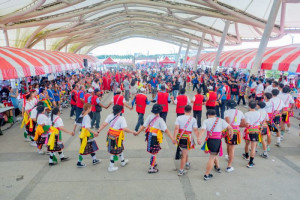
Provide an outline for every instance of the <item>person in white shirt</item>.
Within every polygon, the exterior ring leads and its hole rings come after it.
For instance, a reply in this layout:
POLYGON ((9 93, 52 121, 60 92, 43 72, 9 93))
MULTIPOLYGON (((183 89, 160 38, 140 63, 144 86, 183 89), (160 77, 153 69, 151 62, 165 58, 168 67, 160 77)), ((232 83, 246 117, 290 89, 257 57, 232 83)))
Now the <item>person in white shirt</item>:
POLYGON ((58 152, 61 162, 67 161, 70 159, 69 158, 64 156, 63 151, 64 145, 62 141, 61 131, 62 131, 69 134, 69 135, 73 136, 75 135, 74 132, 68 130, 64 128, 64 125, 61 117, 60 116, 60 111, 58 107, 54 107, 51 113, 51 120, 50 118, 48 124, 50 124, 59 131, 57 135, 56 134, 55 132, 50 132, 48 136, 48 150, 50 153, 49 162, 49 166, 52 166, 57 164, 57 160, 55 154, 55 152, 58 152), (52 134, 54 134, 54 138, 55 139, 51 140, 52 134), (51 141, 54 142, 52 144, 51 141))
MULTIPOLYGON (((207 112, 208 119, 204 120, 202 124, 198 138, 200 138, 203 133, 207 131, 207 134, 206 141, 203 145, 201 149, 205 151, 205 153, 210 153, 210 155, 209 159, 207 163, 206 170, 204 177, 204 180, 208 180, 212 178, 213 176, 210 172, 213 167, 214 163, 215 164, 214 168, 218 173, 222 173, 219 165, 219 161, 217 157, 217 154, 222 155, 222 130, 226 129, 230 132, 229 133, 231 139, 233 135, 233 130, 231 126, 224 120, 220 118, 216 117, 216 110, 209 109, 207 112)), ((198 143, 199 145, 199 140, 198 143)))
POLYGON ((292 114, 292 112, 294 105, 295 102, 293 98, 289 93, 290 89, 289 86, 284 86, 282 90, 282 92, 278 97, 283 101, 284 105, 282 112, 281 129, 281 134, 283 137, 285 130, 285 124, 287 124, 287 130, 289 134, 290 132, 290 128, 291 126, 290 121, 290 117, 292 114))
POLYGON ((225 120, 233 129, 233 135, 231 139, 229 132, 227 130, 226 133, 225 141, 227 145, 227 155, 226 156, 228 160, 228 165, 226 171, 229 172, 235 171, 233 170, 235 169, 231 166, 234 158, 234 154, 235 146, 236 145, 240 144, 241 141, 240 126, 245 126, 245 117, 242 111, 236 109, 237 104, 234 100, 230 100, 226 103, 230 110, 226 110, 224 114, 225 120))
POLYGON ((281 113, 284 106, 284 104, 282 100, 278 97, 279 91, 278 89, 273 89, 272 92, 272 98, 270 99, 270 103, 272 107, 272 124, 273 122, 277 130, 277 136, 276 134, 277 139, 276 146, 280 147, 281 139, 281 134, 279 130, 281 129, 279 129, 281 118, 281 113))
POLYGON ((101 160, 97 160, 96 158, 96 154, 95 152, 99 150, 99 149, 95 140, 95 139, 99 134, 91 129, 91 119, 89 115, 91 111, 92 106, 90 103, 86 103, 85 105, 84 103, 82 114, 83 118, 82 118, 80 138, 81 144, 79 151, 79 156, 78 160, 77 165, 78 168, 82 168, 86 167, 86 164, 82 162, 83 160, 83 156, 86 155, 90 154, 93 160, 93 165, 95 165, 101 162, 101 160))
POLYGON ((265 108, 266 107, 266 103, 264 102, 258 102, 257 105, 258 111, 260 112, 261 120, 262 118, 261 125, 261 139, 262 147, 264 151, 261 155, 261 157, 266 158, 268 158, 267 149, 267 144, 265 140, 265 139, 268 134, 270 137, 270 132, 269 127, 267 123, 269 120, 268 114, 265 108))
POLYGON ((161 113, 163 108, 162 106, 158 104, 154 104, 151 111, 153 114, 149 115, 144 123, 139 129, 136 135, 136 136, 146 129, 147 152, 151 154, 150 162, 150 166, 148 172, 149 174, 153 173, 157 173, 159 171, 157 167, 156 160, 157 155, 161 149, 160 145, 163 141, 163 137, 162 132, 165 132, 168 136, 173 142, 175 145, 176 141, 172 136, 163 118, 160 117, 160 113, 161 113))
POLYGON ((45 154, 42 150, 42 148, 45 143, 46 139, 48 136, 47 130, 48 131, 50 127, 48 123, 49 119, 48 118, 45 114, 45 108, 44 103, 43 105, 39 105, 36 109, 37 111, 37 115, 36 117, 37 121, 37 125, 35 134, 34 141, 36 141, 37 146, 37 150, 39 154, 45 154))
POLYGON ((124 158, 124 154, 123 152, 124 148, 123 144, 124 136, 124 132, 131 133, 135 135, 136 135, 137 132, 129 129, 126 122, 126 119, 122 116, 121 115, 123 107, 119 105, 114 105, 113 108, 113 114, 108 115, 105 121, 101 126, 98 131, 99 134, 105 127, 109 125, 109 128, 107 136, 107 142, 108 152, 111 154, 110 159, 110 163, 108 169, 109 172, 113 172, 119 170, 117 169, 119 168, 114 166, 114 161, 117 161, 119 156, 121 160, 121 166, 123 167, 127 165, 129 161, 128 160, 124 158))
POLYGON ((272 85, 272 81, 271 80, 267 80, 266 83, 266 87, 264 91, 264 93, 271 93, 273 88, 272 85))
POLYGON ((263 79, 259 79, 258 82, 259 83, 256 88, 255 91, 256 99, 254 99, 258 102, 262 100, 263 98, 264 87, 263 84, 263 79))
POLYGON ((265 93, 264 96, 264 101, 266 105, 264 109, 266 110, 268 116, 268 120, 267 123, 270 133, 268 134, 267 135, 267 151, 270 151, 271 138, 271 132, 275 132, 276 131, 274 126, 272 126, 273 115, 272 110, 272 103, 270 101, 272 97, 272 94, 270 93, 265 93))
POLYGON ((248 168, 252 168, 255 164, 253 162, 255 156, 257 143, 259 140, 259 135, 261 134, 260 129, 260 125, 263 120, 260 112, 255 110, 257 103, 254 101, 250 101, 249 104, 249 112, 245 113, 246 124, 245 135, 244 137, 245 141, 245 153, 243 154, 243 158, 247 160, 249 160, 249 145, 251 145, 250 160, 247 166, 248 168))
POLYGON ((184 115, 178 116, 175 122, 174 137, 178 139, 177 140, 178 145, 176 155, 176 159, 180 159, 180 152, 181 150, 182 154, 180 165, 180 168, 178 172, 178 176, 184 175, 186 173, 184 170, 184 166, 186 169, 190 169, 190 164, 188 161, 188 151, 192 149, 194 149, 194 142, 192 134, 194 132, 197 138, 198 143, 200 146, 200 139, 199 135, 197 122, 195 118, 191 115, 192 108, 189 104, 184 107, 184 115))
POLYGON ((250 87, 250 93, 249 100, 251 100, 255 98, 255 90, 257 86, 257 84, 255 78, 253 78, 251 79, 252 83, 250 87))

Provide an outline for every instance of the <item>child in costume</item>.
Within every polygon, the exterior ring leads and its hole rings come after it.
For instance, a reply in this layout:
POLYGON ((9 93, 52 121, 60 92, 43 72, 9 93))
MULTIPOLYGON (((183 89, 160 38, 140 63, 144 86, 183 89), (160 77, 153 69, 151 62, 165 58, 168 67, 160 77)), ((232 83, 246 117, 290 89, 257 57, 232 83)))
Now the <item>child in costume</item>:
POLYGON ((176 159, 179 159, 179 155, 181 150, 181 157, 180 168, 178 172, 178 176, 181 176, 185 174, 184 167, 188 170, 190 169, 190 163, 188 160, 188 154, 189 150, 194 149, 194 140, 192 134, 193 131, 196 134, 198 143, 200 146, 200 139, 198 129, 197 121, 192 115, 191 117, 192 108, 189 104, 184 107, 184 115, 178 116, 175 122, 174 136, 177 140, 178 147, 177 148, 176 159))
POLYGON ((121 160, 121 166, 124 167, 129 162, 127 159, 125 160, 123 151, 124 149, 123 143, 124 139, 124 132, 135 134, 137 133, 127 128, 127 124, 125 118, 121 115, 123 107, 119 105, 114 105, 113 108, 113 114, 108 115, 104 123, 102 123, 100 129, 99 127, 98 133, 99 133, 108 125, 109 125, 109 129, 107 135, 107 142, 108 152, 111 154, 110 159, 110 163, 108 169, 109 172, 113 172, 119 170, 117 169, 119 168, 114 166, 114 162, 118 160, 119 156, 121 160))
POLYGON ((269 119, 267 111, 265 110, 266 104, 265 102, 259 102, 257 103, 258 111, 260 112, 262 120, 261 125, 261 141, 262 147, 264 151, 261 155, 261 157, 266 158, 268 158, 267 149, 267 144, 265 140, 266 138, 266 136, 270 136, 270 132, 269 127, 267 123, 268 120, 269 122, 269 119))
POLYGON ((92 105, 88 103, 86 103, 85 105, 84 103, 82 115, 83 117, 81 127, 80 140, 81 144, 79 152, 79 158, 77 163, 77 167, 80 168, 86 167, 86 164, 82 162, 83 160, 83 156, 86 155, 90 154, 93 160, 93 165, 99 164, 102 160, 98 160, 97 161, 95 152, 99 149, 96 142, 94 138, 98 136, 98 133, 92 130, 91 127, 91 119, 89 115, 91 111, 92 105))
POLYGON ((207 112, 208 119, 204 120, 202 124, 199 136, 199 139, 205 131, 207 131, 207 135, 206 140, 201 149, 205 151, 205 153, 210 153, 210 155, 209 159, 207 163, 206 170, 204 177, 204 180, 208 180, 212 178, 213 176, 210 172, 214 165, 215 170, 219 173, 221 173, 221 170, 219 166, 219 161, 217 157, 217 153, 221 156, 223 155, 222 144, 222 130, 226 129, 228 130, 230 139, 232 139, 233 134, 233 130, 231 126, 224 120, 220 118, 216 117, 216 110, 210 108, 207 112))
POLYGON ((69 158, 64 156, 63 151, 64 145, 62 141, 61 131, 63 131, 73 136, 75 135, 74 132, 69 131, 64 128, 64 125, 60 115, 61 114, 58 107, 56 107, 52 110, 50 122, 47 124, 51 124, 50 131, 49 129, 48 144, 47 142, 48 148, 49 153, 50 151, 49 164, 50 166, 58 164, 57 163, 57 159, 55 155, 55 152, 58 152, 61 162, 69 160, 69 158))
POLYGON ((45 154, 42 150, 43 145, 45 144, 48 137, 48 131, 50 127, 48 123, 49 123, 49 120, 45 113, 45 107, 43 103, 42 105, 40 105, 36 108, 37 112, 36 118, 37 122, 37 126, 36 128, 34 140, 36 141, 38 153, 41 154, 45 154))
POLYGON ((284 86, 281 93, 277 96, 283 101, 284 104, 282 112, 281 129, 281 131, 282 139, 285 131, 285 124, 286 124, 288 128, 287 127, 287 132, 290 133, 290 129, 291 125, 290 121, 290 117, 293 116, 293 110, 294 104, 295 102, 293 98, 289 93, 290 89, 288 86, 284 86))
POLYGON ((267 134, 267 151, 270 151, 271 137, 271 133, 273 132, 277 132, 278 131, 274 125, 272 127, 273 121, 272 104, 271 105, 270 99, 272 98, 272 94, 270 93, 264 93, 264 101, 266 105, 264 109, 266 110, 268 116, 268 120, 266 122, 268 126, 270 133, 270 134, 267 134))
POLYGON ((257 103, 254 101, 250 101, 249 104, 249 112, 245 113, 246 124, 245 133, 244 140, 245 138, 245 154, 243 154, 243 158, 250 161, 246 167, 251 168, 255 166, 253 162, 255 156, 256 150, 257 142, 261 142, 261 129, 260 124, 264 121, 265 117, 265 116, 262 116, 260 112, 255 110, 257 103), (251 145, 250 160, 249 157, 249 145, 251 145))
POLYGON ((149 115, 144 123, 140 128, 136 135, 138 135, 143 131, 145 130, 146 134, 147 147, 147 151, 151 154, 150 162, 150 166, 148 172, 149 174, 153 173, 157 173, 159 171, 157 167, 156 160, 157 155, 161 149, 160 144, 162 143, 163 137, 162 131, 166 133, 170 138, 173 142, 175 145, 175 141, 170 132, 167 128, 167 126, 164 120, 160 117, 160 113, 161 113, 163 108, 162 106, 158 104, 154 104, 151 111, 153 114, 149 115))
POLYGON ((228 156, 227 154, 228 160, 228 165, 226 171, 230 172, 234 171, 234 167, 233 169, 232 164, 234 157, 235 145, 237 145, 241 143, 241 137, 240 128, 241 126, 245 126, 245 118, 244 114, 240 110, 236 109, 237 103, 233 100, 229 100, 227 104, 230 110, 226 110, 224 114, 225 120, 233 129, 233 135, 231 139, 229 132, 229 131, 226 130, 225 141, 227 145, 227 150, 228 156))

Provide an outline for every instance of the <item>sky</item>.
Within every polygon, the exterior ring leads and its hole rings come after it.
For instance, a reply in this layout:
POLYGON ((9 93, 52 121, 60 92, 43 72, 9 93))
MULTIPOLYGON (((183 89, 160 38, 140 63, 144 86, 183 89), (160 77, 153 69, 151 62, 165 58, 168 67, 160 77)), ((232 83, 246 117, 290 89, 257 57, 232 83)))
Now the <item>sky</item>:
MULTIPOLYGON (((130 38, 115 43, 99 47, 92 51, 92 54, 96 56, 99 55, 112 55, 110 54, 117 55, 132 55, 135 53, 140 53, 145 55, 160 54, 169 54, 178 53, 179 46, 164 42, 151 39, 141 38, 130 38)), ((280 39, 273 41, 269 41, 268 47, 283 46, 288 45, 294 43, 300 44, 300 34, 288 34, 280 39)), ((258 48, 260 42, 244 42, 238 46, 225 46, 223 50, 225 51, 230 50, 234 50, 252 48, 258 48)))

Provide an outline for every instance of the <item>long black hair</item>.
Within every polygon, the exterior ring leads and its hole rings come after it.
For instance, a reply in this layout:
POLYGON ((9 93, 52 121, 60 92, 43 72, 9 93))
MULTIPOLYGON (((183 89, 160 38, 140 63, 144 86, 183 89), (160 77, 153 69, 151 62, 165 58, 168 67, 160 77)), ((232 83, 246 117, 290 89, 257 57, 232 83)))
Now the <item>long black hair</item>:
POLYGON ((54 125, 54 121, 53 116, 58 114, 59 113, 59 109, 60 108, 57 107, 53 108, 53 109, 51 113, 51 117, 52 127, 54 125))

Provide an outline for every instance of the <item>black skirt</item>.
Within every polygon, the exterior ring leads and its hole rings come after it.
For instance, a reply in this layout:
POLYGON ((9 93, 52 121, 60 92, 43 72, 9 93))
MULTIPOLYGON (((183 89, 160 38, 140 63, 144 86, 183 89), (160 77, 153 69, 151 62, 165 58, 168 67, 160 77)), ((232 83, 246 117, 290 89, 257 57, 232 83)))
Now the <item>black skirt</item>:
POLYGON ((211 153, 219 153, 221 144, 221 141, 222 143, 221 139, 210 139, 210 137, 207 141, 207 146, 211 153))
POLYGON ((146 134, 147 148, 147 152, 151 153, 152 154, 157 154, 161 149, 159 142, 157 140, 157 136, 153 136, 151 133, 147 133, 149 134, 146 134))

